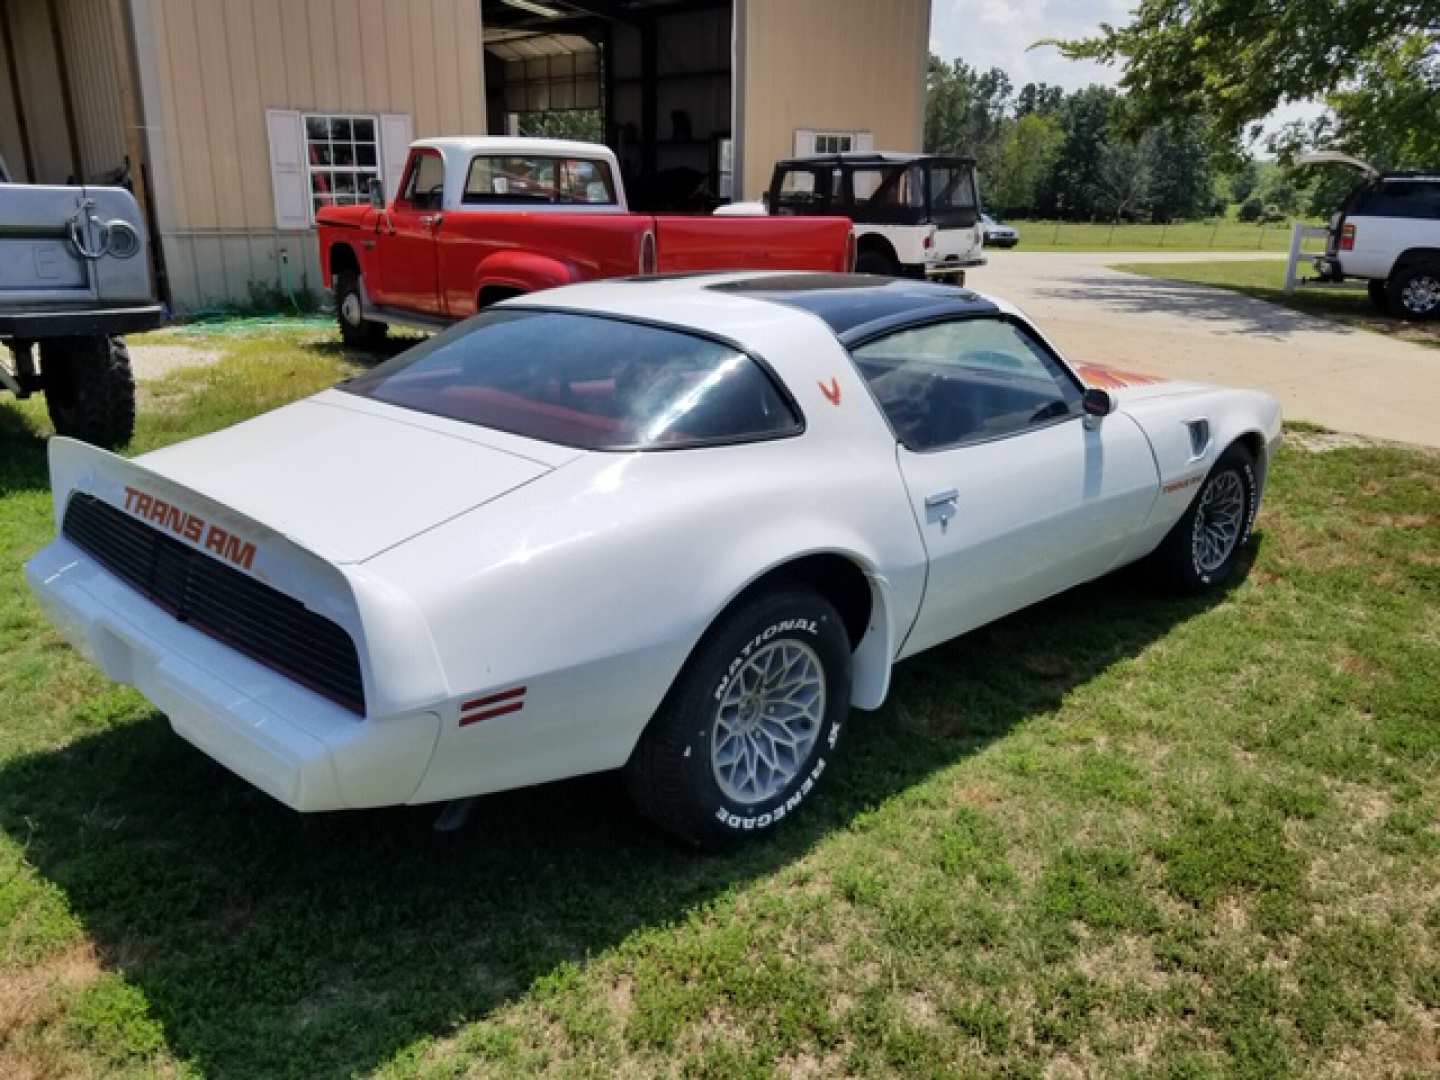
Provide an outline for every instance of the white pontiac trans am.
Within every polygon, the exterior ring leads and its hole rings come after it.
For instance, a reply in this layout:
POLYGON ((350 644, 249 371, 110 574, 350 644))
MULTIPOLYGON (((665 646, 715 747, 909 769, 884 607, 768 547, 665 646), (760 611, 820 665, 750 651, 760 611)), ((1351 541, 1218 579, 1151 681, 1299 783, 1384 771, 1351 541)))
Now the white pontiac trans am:
POLYGON ((1280 430, 1279 404, 1266 395, 1070 365, 1015 308, 972 292, 926 283, 860 276, 749 272, 575 285, 502 303, 335 388, 215 433, 127 460, 65 438, 49 443, 58 537, 27 564, 28 579, 53 619, 110 677, 139 687, 186 740, 296 811, 432 803, 620 767, 640 808, 669 831, 705 847, 766 831, 798 810, 832 766, 848 711, 882 705, 896 661, 1135 560, 1149 558, 1180 587, 1216 586, 1231 576, 1251 529, 1280 430))

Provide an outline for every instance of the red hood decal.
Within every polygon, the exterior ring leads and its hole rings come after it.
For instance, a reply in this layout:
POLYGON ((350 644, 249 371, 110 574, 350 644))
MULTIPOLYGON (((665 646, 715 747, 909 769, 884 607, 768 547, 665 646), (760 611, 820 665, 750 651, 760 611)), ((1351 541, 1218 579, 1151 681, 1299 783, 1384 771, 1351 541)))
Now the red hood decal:
POLYGON ((1129 386, 1156 384, 1173 381, 1165 377, 1130 371, 1093 363, 1082 363, 1076 367, 1076 373, 1089 386, 1105 389, 1119 389, 1129 386))

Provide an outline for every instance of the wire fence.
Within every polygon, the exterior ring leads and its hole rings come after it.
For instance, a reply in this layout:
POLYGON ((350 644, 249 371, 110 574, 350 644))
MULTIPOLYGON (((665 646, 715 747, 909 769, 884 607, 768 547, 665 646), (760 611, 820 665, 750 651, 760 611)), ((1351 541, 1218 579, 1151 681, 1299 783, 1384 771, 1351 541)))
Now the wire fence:
POLYGON ((1228 219, 1183 221, 1165 224, 1056 221, 1016 219, 1005 222, 1020 231, 1019 246, 1024 249, 1118 250, 1129 251, 1163 250, 1186 251, 1263 251, 1284 252, 1288 250, 1292 224, 1302 219, 1263 223, 1243 223, 1228 219))

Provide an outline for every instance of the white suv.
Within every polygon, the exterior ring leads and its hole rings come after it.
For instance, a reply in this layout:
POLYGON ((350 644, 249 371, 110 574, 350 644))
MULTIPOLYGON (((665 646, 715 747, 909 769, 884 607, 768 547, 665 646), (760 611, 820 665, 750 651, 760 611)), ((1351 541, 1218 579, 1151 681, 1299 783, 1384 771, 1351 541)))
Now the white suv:
POLYGON ((1379 173, 1363 162, 1330 151, 1301 158, 1301 164, 1340 163, 1360 168, 1366 178, 1348 197, 1339 212, 1332 218, 1326 253, 1315 257, 1315 266, 1322 280, 1338 282, 1350 277, 1368 280, 1370 299, 1382 310, 1410 320, 1440 317, 1440 172, 1379 173))

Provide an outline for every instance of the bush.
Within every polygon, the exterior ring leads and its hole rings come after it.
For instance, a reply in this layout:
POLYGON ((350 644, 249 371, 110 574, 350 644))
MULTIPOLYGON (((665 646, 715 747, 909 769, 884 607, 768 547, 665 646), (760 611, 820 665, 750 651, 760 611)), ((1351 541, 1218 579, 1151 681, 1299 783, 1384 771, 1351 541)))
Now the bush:
POLYGON ((1238 214, 1238 219, 1243 222, 1257 222, 1265 215, 1265 206, 1259 198, 1251 197, 1241 204, 1238 214))

